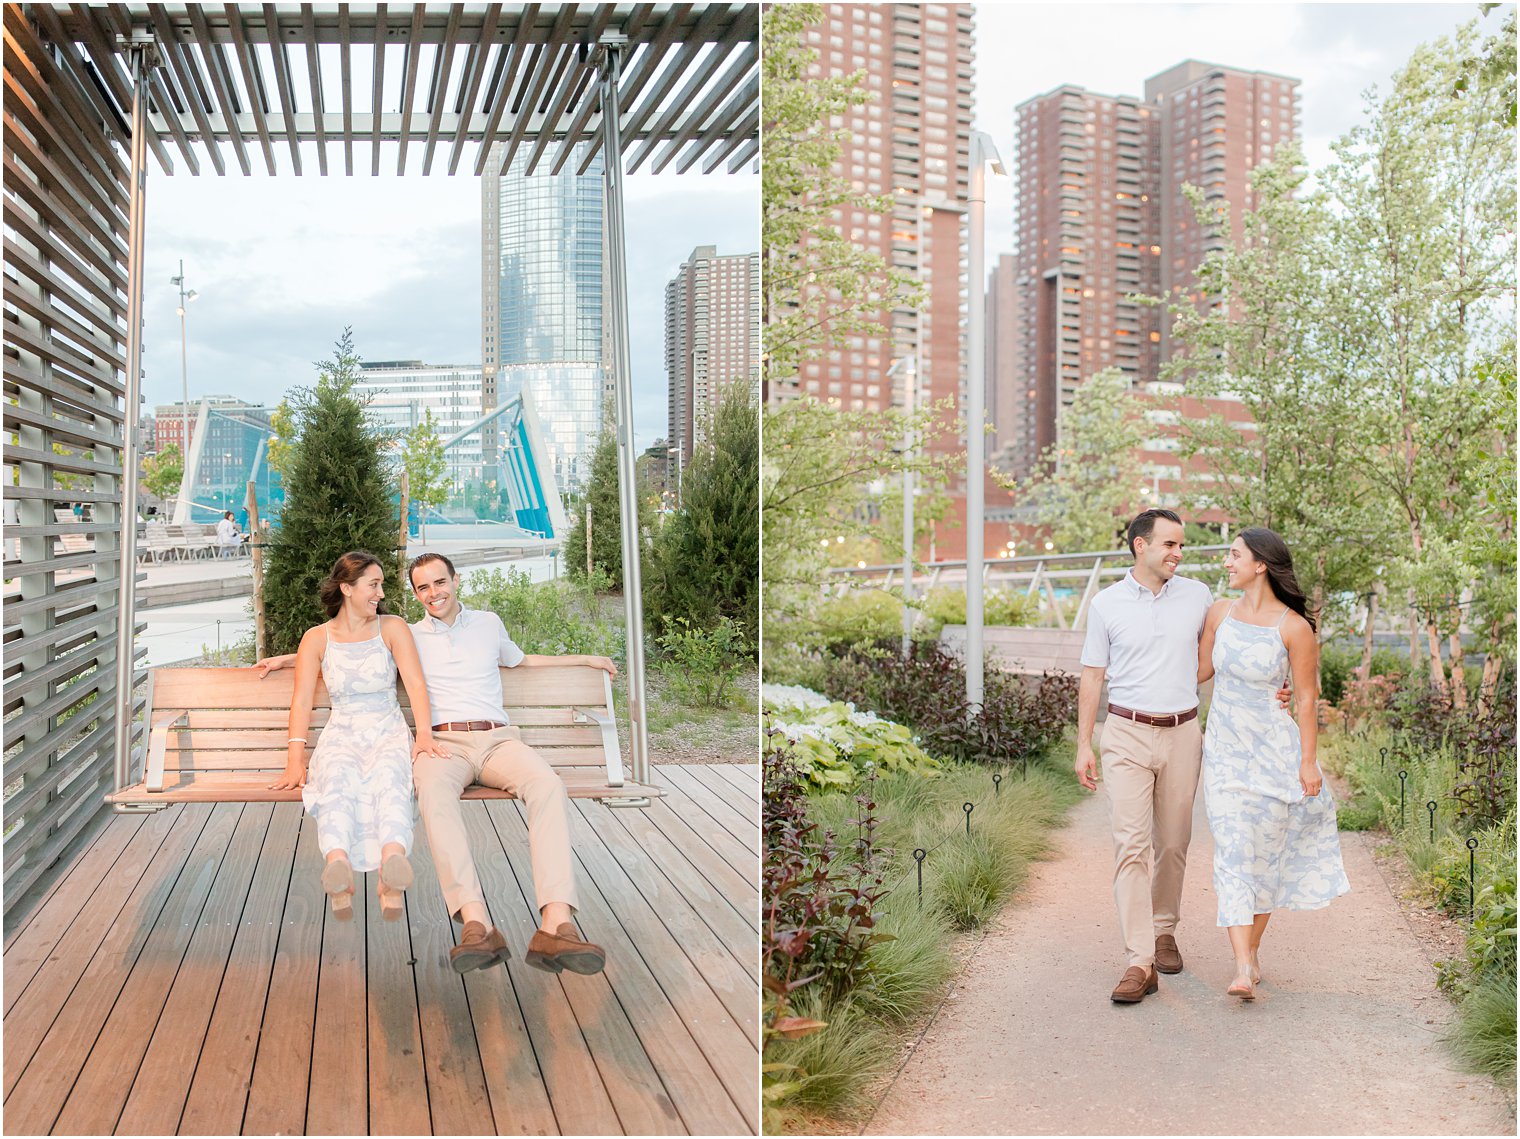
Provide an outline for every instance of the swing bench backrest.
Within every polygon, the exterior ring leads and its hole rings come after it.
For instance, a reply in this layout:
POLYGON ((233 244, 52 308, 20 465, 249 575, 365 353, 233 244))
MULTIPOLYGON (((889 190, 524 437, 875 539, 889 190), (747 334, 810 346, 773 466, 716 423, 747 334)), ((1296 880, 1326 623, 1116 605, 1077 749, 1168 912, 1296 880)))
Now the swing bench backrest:
MULTIPOLYGON (((299 801, 300 791, 269 789, 285 765, 288 715, 293 699, 294 669, 280 670, 261 680, 253 668, 157 668, 150 671, 145 719, 147 742, 141 765, 142 781, 106 797, 116 805, 152 806, 180 802, 224 802, 299 801)), ((572 797, 635 800, 660 795, 660 789, 625 778, 614 719, 610 679, 604 671, 587 666, 556 665, 500 670, 504 705, 523 739, 556 767, 572 797)), ((319 676, 308 739, 314 749, 329 718, 331 703, 319 676)), ((462 798, 511 798, 509 792, 473 785, 466 788, 462 798)), ((398 682, 398 699, 410 727, 413 718, 406 694, 398 682)))

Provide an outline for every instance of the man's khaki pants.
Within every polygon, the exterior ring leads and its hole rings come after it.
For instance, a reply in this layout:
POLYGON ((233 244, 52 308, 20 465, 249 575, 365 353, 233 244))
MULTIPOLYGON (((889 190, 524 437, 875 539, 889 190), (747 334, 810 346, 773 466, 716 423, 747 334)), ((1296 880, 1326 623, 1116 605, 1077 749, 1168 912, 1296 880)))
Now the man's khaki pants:
POLYGON ((1151 727, 1111 714, 1104 721, 1100 742, 1103 779, 1109 795, 1115 852, 1114 894, 1129 965, 1148 968, 1153 965, 1155 937, 1174 933, 1179 917, 1183 881, 1201 763, 1202 737, 1198 718, 1170 728, 1151 727))
POLYGON ((489 731, 436 732, 433 737, 450 751, 450 758, 422 755, 413 767, 415 790, 441 889, 451 915, 459 921, 461 906, 471 902, 485 903, 464 828, 460 793, 472 783, 509 790, 525 803, 535 895, 538 909, 554 901, 578 907, 569 837, 568 796, 562 780, 545 759, 522 741, 517 727, 508 727, 489 731))

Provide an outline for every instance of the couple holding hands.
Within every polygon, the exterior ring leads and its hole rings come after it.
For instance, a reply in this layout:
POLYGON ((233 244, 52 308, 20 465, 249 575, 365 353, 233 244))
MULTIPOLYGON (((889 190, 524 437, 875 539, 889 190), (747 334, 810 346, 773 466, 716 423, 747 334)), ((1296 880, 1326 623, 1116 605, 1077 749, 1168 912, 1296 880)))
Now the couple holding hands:
POLYGON ((1200 768, 1215 849, 1213 883, 1218 905, 1217 924, 1227 930, 1235 967, 1228 994, 1250 1002, 1262 977, 1258 948, 1275 909, 1318 909, 1349 890, 1341 859, 1335 812, 1317 764, 1317 649, 1315 619, 1295 578, 1287 545, 1270 529, 1241 530, 1224 559, 1230 585, 1241 597, 1216 601, 1208 585, 1175 575, 1184 544, 1182 520, 1170 510, 1150 509, 1130 522, 1127 537, 1135 565, 1123 580, 1099 593, 1092 602, 1082 656, 1076 774, 1083 787, 1095 791, 1097 763, 1091 743, 1104 679, 1111 700, 1102 737, 1102 771, 1109 794, 1115 851, 1114 893, 1129 966, 1111 996, 1116 1003, 1137 1003, 1158 990, 1158 972, 1179 973, 1184 966, 1175 936, 1200 768), (1205 734, 1198 727, 1198 684, 1215 680, 1205 734), (1295 700, 1285 684, 1290 671, 1295 700))
POLYGON ((402 893, 413 881, 411 862, 414 791, 449 914, 464 927, 450 954, 451 967, 461 973, 502 963, 510 950, 491 921, 465 834, 459 795, 472 782, 510 790, 526 804, 534 888, 541 921, 527 948, 526 963, 550 972, 598 973, 606 962, 603 949, 582 939, 572 919, 577 903, 565 785, 549 763, 522 740, 503 708, 499 669, 575 663, 616 671, 607 657, 527 655, 513 642, 496 613, 466 609, 458 602, 459 577, 447 556, 426 552, 410 562, 407 578, 426 615, 414 625, 383 613, 384 571, 377 556, 358 550, 341 556, 318 592, 329 620, 306 631, 296 653, 257 661, 260 676, 294 665, 295 679, 285 770, 271 788, 301 789, 304 807, 316 822, 318 843, 325 860, 321 880, 337 920, 352 920, 355 872, 377 871, 377 893, 383 919, 402 917, 402 893), (308 734, 318 673, 330 693, 333 711, 308 762, 308 734), (395 692, 398 671, 415 715, 415 740, 404 719, 395 692))

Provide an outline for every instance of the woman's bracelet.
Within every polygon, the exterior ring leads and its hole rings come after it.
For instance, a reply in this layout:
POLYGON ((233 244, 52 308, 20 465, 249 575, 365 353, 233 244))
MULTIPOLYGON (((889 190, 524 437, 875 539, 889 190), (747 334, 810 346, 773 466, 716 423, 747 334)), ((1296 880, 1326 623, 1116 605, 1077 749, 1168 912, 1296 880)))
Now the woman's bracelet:
POLYGON ((294 743, 300 743, 304 744, 308 741, 303 737, 294 737, 287 740, 287 745, 294 743))

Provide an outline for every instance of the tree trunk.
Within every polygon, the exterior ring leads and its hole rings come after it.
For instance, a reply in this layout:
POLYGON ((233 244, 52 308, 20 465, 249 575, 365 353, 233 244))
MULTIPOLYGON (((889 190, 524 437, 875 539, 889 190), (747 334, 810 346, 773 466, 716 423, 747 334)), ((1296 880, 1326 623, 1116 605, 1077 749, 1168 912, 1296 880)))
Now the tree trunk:
POLYGON ((1430 673, 1430 682, 1440 696, 1450 703, 1451 695, 1445 674, 1441 651, 1439 631, 1434 621, 1427 619, 1425 625, 1430 673))
POLYGON ((1415 676, 1425 672, 1425 660, 1419 642, 1418 618, 1414 591, 1411 587, 1407 592, 1406 601, 1406 621, 1409 646, 1409 653, 1415 676))
POLYGON ((1450 695, 1454 708, 1464 712, 1467 707, 1467 692, 1465 680, 1464 657, 1460 628, 1450 635, 1448 643, 1451 665, 1450 695))
POLYGON ((1493 709, 1502 665, 1500 642, 1503 623, 1497 619, 1490 624, 1487 634, 1486 654, 1480 677, 1476 713, 1479 718, 1486 718, 1493 709))
POLYGON ((1370 678, 1374 644, 1374 629, 1379 607, 1380 594, 1383 587, 1378 581, 1369 595, 1363 635, 1362 656, 1357 672, 1360 679, 1364 682, 1370 678))

